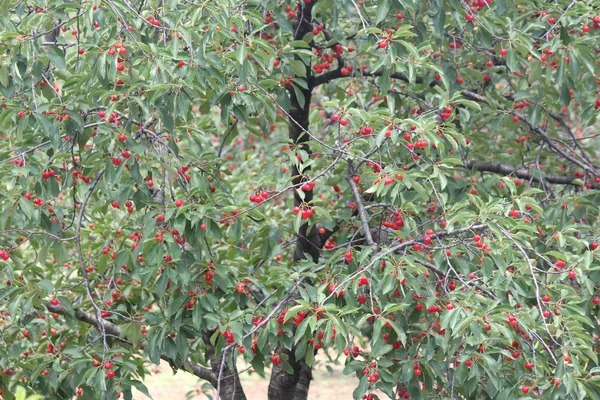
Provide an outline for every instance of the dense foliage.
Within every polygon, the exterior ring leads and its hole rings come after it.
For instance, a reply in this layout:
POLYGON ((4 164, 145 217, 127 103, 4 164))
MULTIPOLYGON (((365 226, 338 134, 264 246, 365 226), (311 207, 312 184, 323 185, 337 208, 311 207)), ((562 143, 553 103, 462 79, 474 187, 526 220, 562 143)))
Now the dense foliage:
POLYGON ((24 390, 54 398, 131 398, 132 387, 142 390, 146 366, 162 359, 209 382, 222 399, 245 399, 236 364, 244 360, 257 372, 270 374, 269 399, 306 399, 316 353, 325 351, 331 362, 345 362, 344 373, 357 375, 356 399, 393 398, 600 399, 598 325, 600 174, 597 116, 600 105, 600 12, 593 1, 505 0, 307 0, 291 5, 272 0, 187 0, 23 1, 0 0, 0 183, 0 371, 0 397, 25 398, 24 390))

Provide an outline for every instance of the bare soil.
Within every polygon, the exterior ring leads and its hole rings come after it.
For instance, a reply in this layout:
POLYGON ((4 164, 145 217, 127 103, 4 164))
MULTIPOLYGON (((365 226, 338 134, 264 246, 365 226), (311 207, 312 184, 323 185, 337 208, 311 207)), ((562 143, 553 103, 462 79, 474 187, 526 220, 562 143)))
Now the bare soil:
MULTIPOLYGON (((148 388, 150 394, 154 400, 186 400, 188 392, 199 390, 200 393, 189 399, 200 400, 209 399, 202 391, 203 382, 186 372, 180 371, 174 374, 166 362, 159 366, 154 368, 156 372, 151 377, 147 377, 144 383, 148 388)), ((344 365, 330 365, 331 371, 327 369, 324 362, 318 362, 313 371, 313 380, 310 387, 308 400, 351 400, 353 391, 359 383, 354 375, 345 377, 342 373, 344 365)), ((248 400, 256 400, 267 399, 268 375, 264 378, 257 374, 247 371, 240 376, 246 396, 248 400)), ((149 398, 139 392, 134 392, 134 400, 146 400, 149 398)), ((206 393, 214 399, 216 390, 210 390, 206 393)))

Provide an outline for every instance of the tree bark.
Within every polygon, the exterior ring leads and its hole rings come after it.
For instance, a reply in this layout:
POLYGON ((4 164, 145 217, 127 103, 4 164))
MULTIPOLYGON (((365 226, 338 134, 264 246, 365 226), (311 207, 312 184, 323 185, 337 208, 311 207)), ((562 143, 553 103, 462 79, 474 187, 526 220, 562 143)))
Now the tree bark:
POLYGON ((237 369, 234 361, 231 370, 227 364, 227 359, 224 360, 224 357, 231 357, 232 353, 224 354, 222 350, 217 356, 215 347, 211 344, 210 339, 215 331, 207 331, 203 333, 203 338, 206 348, 206 355, 210 362, 212 373, 215 378, 213 385, 218 392, 216 399, 229 400, 245 400, 247 399, 240 381, 237 369))
POLYGON ((268 400, 307 400, 309 388, 312 377, 312 368, 307 365, 302 359, 296 360, 294 354, 294 350, 282 349, 281 353, 286 354, 289 358, 288 360, 294 371, 293 375, 286 373, 280 365, 274 365, 268 390, 268 400))
MULTIPOLYGON (((290 374, 286 373, 280 365, 274 365, 272 372, 268 390, 268 400, 307 400, 309 388, 312 377, 312 369, 302 360, 295 360, 295 347, 288 349, 279 346, 280 352, 288 355, 289 362, 294 372, 290 374)), ((311 138, 308 134, 310 105, 312 92, 315 84, 310 65, 305 65, 307 89, 298 87, 305 99, 302 105, 294 90, 289 90, 290 99, 289 122, 289 137, 293 143, 296 150, 306 151, 310 157, 312 153, 308 143, 311 138)), ((324 242, 318 232, 318 228, 314 225, 309 231, 307 222, 301 226, 297 235, 298 240, 293 256, 294 262, 310 257, 314 263, 318 262, 321 248, 324 242)), ((312 30, 312 8, 316 2, 316 0, 309 3, 299 2, 298 16, 294 24, 294 40, 300 40, 312 30)), ((308 172, 310 168, 304 168, 302 176, 295 163, 292 168, 292 181, 295 186, 309 179, 304 174, 308 172)), ((310 203, 313 198, 313 191, 304 191, 304 199, 301 198, 297 191, 294 192, 294 206, 300 206, 304 203, 310 203)))

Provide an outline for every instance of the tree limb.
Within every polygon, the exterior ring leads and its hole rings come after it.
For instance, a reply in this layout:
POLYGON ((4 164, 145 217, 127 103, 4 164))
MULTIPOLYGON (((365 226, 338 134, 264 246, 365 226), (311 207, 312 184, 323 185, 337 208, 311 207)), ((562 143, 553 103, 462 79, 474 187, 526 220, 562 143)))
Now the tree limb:
MULTIPOLYGON (((537 182, 544 180, 548 183, 581 186, 574 182, 577 178, 568 177, 563 175, 553 174, 546 175, 542 177, 537 176, 527 168, 516 168, 512 166, 496 163, 473 160, 469 160, 463 165, 467 169, 475 169, 479 171, 494 173, 507 176, 513 175, 523 179, 530 179, 537 182)), ((599 184, 592 183, 592 187, 596 188, 600 187, 599 184)))
MULTIPOLYGON (((107 333, 118 338, 121 341, 133 345, 132 341, 121 335, 120 326, 105 320, 99 320, 94 314, 85 312, 78 309, 73 312, 75 317, 79 321, 92 325, 98 329, 103 330, 107 333)), ((217 384, 215 374, 209 369, 186 359, 185 364, 187 368, 185 370, 200 378, 209 381, 214 387, 217 384)), ((47 303, 46 307, 48 311, 62 315, 69 315, 68 311, 61 305, 54 305, 47 303)), ((166 361, 174 361, 164 354, 160 358, 166 361)))
POLYGON ((376 244, 373 240, 370 229, 366 212, 364 205, 356 184, 353 179, 353 176, 355 172, 353 166, 352 161, 348 159, 348 170, 346 175, 346 179, 352 190, 353 194, 357 207, 359 216, 364 233, 366 241, 369 246, 376 246, 376 244))

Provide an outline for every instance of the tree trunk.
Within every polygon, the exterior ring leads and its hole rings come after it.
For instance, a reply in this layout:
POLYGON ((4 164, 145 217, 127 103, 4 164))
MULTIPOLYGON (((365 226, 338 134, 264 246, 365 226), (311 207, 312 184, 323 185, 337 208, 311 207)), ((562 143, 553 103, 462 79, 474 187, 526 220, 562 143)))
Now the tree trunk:
POLYGON ((280 365, 274 365, 268 390, 268 400, 307 400, 312 375, 312 368, 307 365, 302 359, 296 360, 294 354, 294 350, 283 349, 280 353, 288 355, 290 364, 295 372, 292 374, 286 373, 280 365))
MULTIPOLYGON (((240 381, 237 369, 234 363, 233 371, 229 369, 226 361, 221 372, 220 386, 218 384, 219 394, 221 396, 216 397, 224 400, 246 400, 246 397, 240 381)), ((222 363, 223 355, 211 359, 211 367, 218 380, 218 378, 222 363)))
MULTIPOLYGON (((295 346, 290 349, 280 348, 280 352, 288 355, 290 364, 294 371, 291 375, 287 373, 278 365, 273 366, 268 392, 268 400, 306 400, 312 376, 312 369, 302 360, 295 360, 295 346)), ((306 151, 310 158, 312 154, 309 144, 310 137, 307 132, 309 131, 309 116, 311 97, 314 86, 314 79, 310 65, 305 65, 307 89, 298 88, 304 96, 304 101, 302 105, 294 90, 289 90, 290 100, 289 121, 289 137, 293 143, 296 150, 306 151)), ((293 260, 298 261, 309 257, 317 264, 324 241, 320 236, 315 225, 309 231, 307 222, 301 226, 297 235, 298 240, 293 256, 293 260)), ((307 3, 300 2, 298 17, 294 24, 294 40, 302 40, 306 34, 312 30, 312 8, 317 0, 307 3)), ((310 203, 313 198, 313 191, 304 191, 304 200, 294 190, 294 206, 300 206, 304 203, 310 203)), ((301 174, 294 163, 292 170, 292 181, 295 186, 311 178, 301 174)), ((310 171, 306 167, 301 173, 306 174, 310 171)))
MULTIPOLYGON (((236 365, 234 363, 231 370, 227 364, 227 358, 223 363, 223 358, 224 356, 222 352, 218 355, 215 354, 215 347, 211 344, 210 339, 214 331, 203 332, 203 338, 206 348, 206 355, 210 360, 211 368, 216 380, 216 386, 214 382, 213 385, 218 391, 216 399, 229 400, 246 400, 246 397, 240 381, 236 365)), ((232 357, 232 353, 228 353, 226 357, 232 357)))

